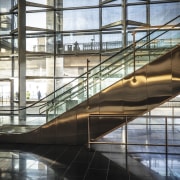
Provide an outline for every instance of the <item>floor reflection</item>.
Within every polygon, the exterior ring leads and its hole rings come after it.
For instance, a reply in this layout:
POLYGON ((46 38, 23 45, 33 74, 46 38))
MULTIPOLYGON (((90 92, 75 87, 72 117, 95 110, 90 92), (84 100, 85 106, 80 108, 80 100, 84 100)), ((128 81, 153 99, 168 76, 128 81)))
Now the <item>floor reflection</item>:
POLYGON ((164 147, 158 147, 158 146, 149 148, 151 149, 148 150, 153 152, 145 152, 146 147, 142 146, 143 147, 135 146, 128 146, 128 151, 126 155, 125 150, 125 146, 119 145, 110 145, 104 144, 102 145, 93 145, 96 150, 100 152, 109 159, 133 174, 140 179, 145 180, 180 180, 180 154, 179 147, 175 148, 177 147, 170 148, 169 153, 163 153, 164 147))
POLYGON ((159 173, 162 176, 167 177, 165 176, 170 177, 173 179, 180 179, 180 155, 162 155, 150 154, 146 154, 146 158, 141 158, 141 160, 140 161, 146 166, 155 172, 159 173))
MULTIPOLYGON (((97 149, 97 148, 89 150, 84 146, 71 146, 49 145, 20 145, 16 144, 12 145, 1 145, 0 150, 0 179, 3 180, 68 180, 131 180, 144 180, 144 173, 143 175, 135 173, 135 175, 133 171, 129 171, 123 166, 125 159, 124 153, 119 152, 117 153, 113 153, 113 151, 106 151, 107 154, 104 154, 97 149), (117 156, 121 157, 122 163, 116 162, 117 156), (114 159, 110 158, 110 154, 112 155, 114 154, 114 159)), ((144 169, 144 172, 146 172, 148 179, 154 180, 153 175, 144 169)), ((133 160, 129 165, 129 170, 132 164, 133 160)), ((103 146, 97 145, 105 150, 103 146)))
MULTIPOLYGON (((114 145, 100 144, 92 145, 92 149, 88 149, 84 146, 73 146, 51 145, 24 145, 18 144, 6 145, 1 144, 0 149, 0 179, 3 180, 176 180, 180 179, 180 154, 148 153, 143 152, 125 153, 125 148, 121 145, 114 145)), ((136 149, 136 145, 129 148, 129 150, 136 149)))
POLYGON ((7 152, 5 151, 1 151, 0 154, 0 163, 1 161, 0 168, 0 179, 50 179, 54 178, 55 173, 51 166, 49 166, 49 162, 53 161, 51 160, 43 160, 45 159, 34 154, 17 151, 11 151, 7 152))

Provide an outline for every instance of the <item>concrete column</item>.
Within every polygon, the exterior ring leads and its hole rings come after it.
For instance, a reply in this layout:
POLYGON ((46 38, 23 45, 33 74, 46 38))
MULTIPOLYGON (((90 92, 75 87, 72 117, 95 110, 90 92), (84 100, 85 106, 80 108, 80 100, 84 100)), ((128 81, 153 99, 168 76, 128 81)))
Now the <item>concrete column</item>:
POLYGON ((25 120, 26 118, 26 109, 23 109, 26 105, 26 1, 24 0, 18 0, 18 54, 19 60, 18 58, 19 68, 19 108, 21 108, 22 110, 19 111, 19 119, 21 120, 25 120))

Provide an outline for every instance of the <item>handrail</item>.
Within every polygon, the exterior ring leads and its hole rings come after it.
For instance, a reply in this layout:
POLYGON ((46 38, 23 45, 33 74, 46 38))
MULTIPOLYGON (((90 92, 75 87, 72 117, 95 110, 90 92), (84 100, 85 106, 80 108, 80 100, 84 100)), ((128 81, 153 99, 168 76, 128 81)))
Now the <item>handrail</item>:
MULTIPOLYGON (((101 71, 106 69, 110 67, 111 65, 112 67, 112 63, 108 66, 103 69, 102 69, 101 65, 104 64, 110 60, 114 57, 115 57, 120 54, 124 52, 126 52, 126 50, 131 49, 132 46, 133 48, 133 44, 132 44, 127 47, 121 50, 117 53, 107 59, 101 63, 94 67, 89 70, 89 72, 93 71, 94 70, 98 67, 101 67, 101 71)), ((77 84, 76 86, 71 88, 66 91, 66 93, 69 92, 71 92, 75 87, 79 87, 81 84, 82 83, 86 82, 86 80, 87 72, 86 72, 80 76, 76 78, 72 81, 60 88, 55 91, 54 93, 58 92, 59 90, 65 88, 63 87, 67 86, 76 80, 81 79, 79 78, 84 78, 86 79, 81 81, 83 82, 77 84)), ((145 38, 146 38, 155 32, 159 31, 159 29, 163 29, 161 28, 165 26, 169 23, 175 20, 180 17, 180 16, 177 16, 177 17, 167 23, 159 28, 155 30, 151 31, 151 33, 150 33, 144 37, 137 41, 135 42, 137 43, 141 41, 145 38)), ((149 41, 145 43, 139 47, 138 47, 135 49, 136 51, 142 47, 143 46, 149 44, 157 38, 161 36, 165 33, 171 30, 172 29, 168 29, 166 30, 158 36, 157 36, 149 41)), ((64 95, 65 93, 61 93, 61 94, 55 97, 56 98, 52 100, 55 101, 57 100, 54 100, 59 98, 59 97, 64 95)), ((99 72, 95 72, 97 73, 93 73, 93 76, 98 75, 99 72)), ((43 111, 43 112, 52 108, 53 107, 50 107, 43 111)), ((172 27, 180 26, 179 25, 179 23, 173 26, 172 27)), ((131 52, 126 55, 128 56, 134 52, 131 52)), ((82 90, 82 88, 78 89, 81 90, 82 90)), ((77 91, 73 93, 79 92, 77 91)), ((51 100, 48 102, 52 102, 51 100)), ((63 99, 60 100, 63 101, 63 99)), ((116 63, 115 61, 114 63, 116 63)), ((92 77, 91 75, 90 77, 92 77)), ((43 106, 42 108, 44 108, 43 106)))
MULTIPOLYGON (((141 42, 144 38, 148 37, 155 32, 158 31, 171 22, 172 22, 180 17, 180 15, 178 15, 178 16, 174 18, 160 27, 159 28, 152 31, 148 34, 140 39, 136 41, 136 43, 141 42)), ((118 52, 111 56, 107 59, 102 62, 96 66, 91 69, 93 69, 102 64, 106 62, 113 57, 126 50, 127 49, 128 49, 133 46, 133 43, 128 46, 122 49, 118 52)), ((180 23, 178 24, 179 26, 180 24, 180 23)), ((167 31, 169 30, 168 28, 167 31)))
MULTIPOLYGON (((126 114, 117 114, 119 113, 115 114, 107 114, 101 113, 103 114, 89 114, 89 117, 132 117, 130 118, 135 117, 136 117, 138 116, 136 115, 126 114)), ((165 115, 152 115, 144 114, 146 115, 141 115, 137 117, 140 118, 138 117, 153 117, 155 118, 156 116, 158 118, 163 117, 172 118, 173 117, 180 118, 180 114, 179 116, 165 115)))
MULTIPOLYGON (((41 100, 45 99, 53 94, 57 92, 61 89, 62 89, 66 86, 67 86, 73 82, 75 80, 80 78, 84 76, 85 78, 87 73, 86 71, 85 73, 84 73, 81 75, 77 77, 68 83, 61 87, 57 89, 53 92, 48 95, 41 100)), ((127 48, 122 49, 118 52, 108 58, 99 64, 90 69, 90 71, 94 69, 102 64, 106 62, 113 57, 122 52, 126 50, 127 49, 128 49, 134 45, 132 44, 126 47, 127 48)), ((152 31, 150 32, 152 33, 150 33, 144 37, 143 37, 137 41, 135 42, 137 43, 139 42, 153 33, 157 31, 171 22, 172 22, 180 17, 180 15, 178 15, 178 16, 174 18, 168 22, 163 25, 159 28, 152 31)))
MULTIPOLYGON (((95 69, 105 63, 110 59, 112 59, 112 57, 114 57, 128 49, 134 45, 132 44, 130 45, 116 53, 105 60, 99 64, 90 69, 89 71, 93 71, 91 70, 95 69)), ((167 23, 163 25, 159 28, 155 30, 151 31, 151 33, 150 33, 144 37, 143 37, 137 41, 136 42, 136 43, 140 42, 145 38, 152 34, 153 33, 157 31, 171 22, 180 17, 180 16, 177 16, 177 17, 167 23)), ((159 37, 163 34, 171 30, 172 29, 167 29, 166 31, 153 39, 152 39, 141 46, 137 47, 136 50, 136 51, 142 47, 143 46, 148 44, 154 40, 155 39, 159 37)), ((67 84, 63 86, 55 91, 56 92, 60 89, 61 89, 73 82, 75 80, 80 78, 84 76, 86 77, 87 72, 85 72, 85 73, 78 77, 73 80, 67 84)), ((180 23, 177 24, 171 27, 174 27, 178 25, 180 25, 180 23)), ((125 55, 127 56, 130 54, 125 55)), ((130 55, 132 53, 131 51, 130 55)), ((110 67, 112 65, 111 63, 110 67)), ((107 68, 110 66, 106 67, 107 68)))
MULTIPOLYGON (((100 66, 106 62, 113 57, 118 55, 120 53, 128 49, 134 45, 132 44, 122 49, 118 52, 108 58, 99 64, 90 69, 89 71, 91 71, 99 66, 100 66)), ((153 33, 160 30, 161 28, 165 26, 171 22, 172 22, 180 17, 180 15, 178 15, 178 16, 169 21, 163 25, 159 28, 152 31, 147 35, 144 37, 143 37, 137 41, 135 42, 137 43, 141 41, 145 38, 149 36, 153 33)), ((78 80, 80 78, 84 76, 85 78, 87 73, 86 71, 85 73, 84 73, 81 75, 77 77, 68 83, 58 89, 57 88, 54 92, 50 93, 47 97, 46 95, 46 98, 50 96, 55 93, 61 89, 62 89, 66 86, 67 86, 73 82, 74 80, 78 80)), ((178 26, 180 24, 179 22, 178 26)), ((168 31, 167 29, 166 31, 168 31)))

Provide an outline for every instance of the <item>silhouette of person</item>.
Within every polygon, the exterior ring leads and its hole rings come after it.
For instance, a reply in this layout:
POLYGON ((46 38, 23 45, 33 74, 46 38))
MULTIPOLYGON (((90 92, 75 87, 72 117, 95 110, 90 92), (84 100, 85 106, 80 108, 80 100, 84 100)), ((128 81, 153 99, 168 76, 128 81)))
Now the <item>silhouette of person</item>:
POLYGON ((41 98, 41 94, 40 89, 37 93, 38 99, 39 101, 41 98))
POLYGON ((77 41, 74 43, 74 49, 75 51, 79 50, 79 45, 77 41))

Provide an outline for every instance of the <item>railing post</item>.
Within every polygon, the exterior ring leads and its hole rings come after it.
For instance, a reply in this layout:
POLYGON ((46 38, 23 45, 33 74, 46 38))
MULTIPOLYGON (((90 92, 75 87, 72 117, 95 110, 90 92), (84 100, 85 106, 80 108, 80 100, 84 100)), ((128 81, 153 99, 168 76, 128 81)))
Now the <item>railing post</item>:
POLYGON ((88 149, 92 148, 91 147, 90 140, 90 114, 88 117, 88 149))
POLYGON ((89 107, 89 64, 90 60, 88 58, 87 61, 87 86, 86 84, 87 92, 87 104, 89 107))
POLYGON ((165 142, 166 143, 165 146, 166 150, 165 148, 166 152, 166 179, 168 179, 168 126, 167 117, 165 117, 165 139, 166 137, 165 142))
POLYGON ((174 128, 175 130, 174 125, 174 106, 172 104, 172 120, 171 125, 172 123, 172 127, 173 137, 174 135, 174 128))
POLYGON ((46 124, 48 121, 48 110, 46 110, 46 124))
POLYGON ((135 36, 136 32, 135 31, 132 33, 133 39, 133 69, 134 67, 133 71, 134 75, 133 80, 135 83, 136 81, 135 73, 136 69, 135 54, 135 46, 136 48, 135 36))
POLYGON ((128 150, 127 145, 128 141, 128 137, 126 136, 128 136, 127 129, 127 122, 128 124, 127 120, 127 116, 126 115, 125 129, 125 152, 126 156, 125 154, 126 158, 126 171, 128 171, 128 154, 127 156, 128 150))

